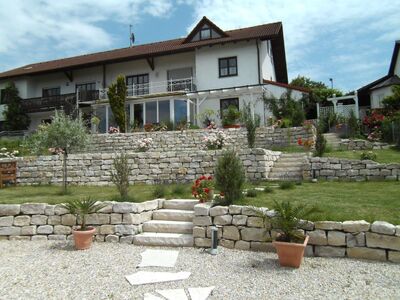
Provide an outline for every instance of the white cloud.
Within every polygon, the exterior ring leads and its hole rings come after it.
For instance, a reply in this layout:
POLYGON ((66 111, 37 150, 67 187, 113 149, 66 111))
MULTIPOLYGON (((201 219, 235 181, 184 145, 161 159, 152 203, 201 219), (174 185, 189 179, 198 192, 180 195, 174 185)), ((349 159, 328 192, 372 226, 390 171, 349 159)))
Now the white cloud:
MULTIPOLYGON (((135 24, 145 17, 168 17, 173 7, 170 0, 155 0, 151 1, 141 0, 125 0, 121 1, 109 0, 70 0, 66 1, 50 0, 33 1, 14 0, 12 1, 0 1, 0 53, 16 59, 20 63, 31 63, 33 57, 47 59, 46 54, 51 52, 60 53, 59 57, 64 57, 66 53, 85 53, 101 49, 111 49, 115 39, 112 34, 105 29, 105 23, 110 21, 126 25, 135 24), (33 55, 32 53, 38 54, 37 48, 41 50, 39 55, 33 55)), ((3 66, 9 67, 8 63, 3 62, 3 66)))

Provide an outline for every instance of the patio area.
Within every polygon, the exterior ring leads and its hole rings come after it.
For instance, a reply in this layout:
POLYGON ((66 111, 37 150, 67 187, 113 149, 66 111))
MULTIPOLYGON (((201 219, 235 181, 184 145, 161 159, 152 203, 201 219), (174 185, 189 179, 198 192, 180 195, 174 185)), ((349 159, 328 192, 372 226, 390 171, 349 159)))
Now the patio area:
POLYGON ((305 258, 302 267, 298 269, 280 268, 275 253, 256 252, 232 250, 219 247, 218 255, 212 256, 200 249, 190 248, 177 248, 179 255, 175 268, 146 268, 146 271, 188 271, 192 274, 187 280, 139 286, 131 286, 124 277, 143 269, 136 268, 141 258, 140 253, 149 248, 117 243, 95 243, 89 251, 75 251, 69 242, 33 242, 1 241, 0 246, 0 283, 1 297, 5 299, 27 298, 36 299, 143 299, 145 293, 155 293, 155 289, 165 289, 216 286, 210 299, 336 299, 340 298, 353 299, 394 299, 400 297, 398 286, 400 275, 397 264, 338 258, 305 258))

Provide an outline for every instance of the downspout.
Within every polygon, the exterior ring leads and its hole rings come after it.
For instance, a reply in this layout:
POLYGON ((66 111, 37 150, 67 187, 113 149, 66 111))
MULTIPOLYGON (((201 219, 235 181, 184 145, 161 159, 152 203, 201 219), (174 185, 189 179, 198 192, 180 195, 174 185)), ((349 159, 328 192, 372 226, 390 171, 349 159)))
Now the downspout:
POLYGON ((260 61, 260 53, 259 49, 258 40, 256 40, 257 55, 257 59, 258 73, 258 83, 261 84, 261 76, 260 61))

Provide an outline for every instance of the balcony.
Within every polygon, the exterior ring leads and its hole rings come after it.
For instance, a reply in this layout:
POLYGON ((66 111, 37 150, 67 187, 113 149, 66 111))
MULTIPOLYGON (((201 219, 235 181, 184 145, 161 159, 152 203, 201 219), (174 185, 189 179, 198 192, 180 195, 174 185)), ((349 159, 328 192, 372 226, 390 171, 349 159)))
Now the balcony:
POLYGON ((76 106, 75 101, 76 97, 75 93, 70 93, 72 94, 57 95, 46 97, 39 97, 35 98, 23 99, 21 103, 24 110, 27 113, 41 112, 54 110, 57 109, 65 109, 69 110, 76 106))

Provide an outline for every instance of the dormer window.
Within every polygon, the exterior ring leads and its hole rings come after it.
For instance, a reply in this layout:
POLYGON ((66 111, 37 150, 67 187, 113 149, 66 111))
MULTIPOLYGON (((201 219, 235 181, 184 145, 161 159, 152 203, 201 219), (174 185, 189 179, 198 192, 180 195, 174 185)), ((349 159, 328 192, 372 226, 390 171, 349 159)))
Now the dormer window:
POLYGON ((213 39, 217 39, 225 37, 228 37, 228 34, 222 30, 217 26, 205 17, 202 18, 202 19, 189 34, 182 43, 187 43, 200 41, 213 39))
POLYGON ((207 25, 205 25, 200 31, 200 40, 204 40, 212 38, 211 37, 211 30, 209 26, 207 25))

